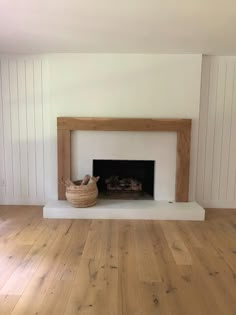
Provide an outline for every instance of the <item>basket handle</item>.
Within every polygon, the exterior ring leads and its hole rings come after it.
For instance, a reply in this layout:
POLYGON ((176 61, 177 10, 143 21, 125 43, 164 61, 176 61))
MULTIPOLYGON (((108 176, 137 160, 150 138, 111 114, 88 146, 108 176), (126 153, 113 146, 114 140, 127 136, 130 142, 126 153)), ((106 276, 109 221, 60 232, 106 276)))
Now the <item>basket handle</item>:
POLYGON ((89 181, 88 184, 95 183, 93 182, 97 183, 100 178, 99 176, 96 177, 92 176, 89 181))

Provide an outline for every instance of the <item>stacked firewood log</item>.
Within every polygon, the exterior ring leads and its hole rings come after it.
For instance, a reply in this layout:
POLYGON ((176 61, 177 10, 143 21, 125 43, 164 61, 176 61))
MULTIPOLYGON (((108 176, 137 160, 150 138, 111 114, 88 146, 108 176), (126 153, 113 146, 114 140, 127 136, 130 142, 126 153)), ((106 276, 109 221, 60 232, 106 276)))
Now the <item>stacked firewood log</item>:
POLYGON ((142 191, 142 183, 136 179, 131 177, 125 178, 121 178, 118 176, 111 176, 105 180, 106 186, 107 186, 107 190, 116 191, 142 191))
POLYGON ((71 181, 73 180, 68 179, 65 181, 65 185, 68 187, 69 186, 77 186, 88 185, 92 183, 97 183, 100 177, 99 176, 97 177, 92 176, 88 175, 85 175, 83 179, 81 180, 75 181, 71 181))

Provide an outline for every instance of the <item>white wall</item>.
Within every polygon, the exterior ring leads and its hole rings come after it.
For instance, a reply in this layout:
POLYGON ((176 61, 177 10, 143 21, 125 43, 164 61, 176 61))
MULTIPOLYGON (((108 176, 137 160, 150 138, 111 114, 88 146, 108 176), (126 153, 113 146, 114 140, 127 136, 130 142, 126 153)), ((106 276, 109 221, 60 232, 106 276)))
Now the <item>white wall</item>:
POLYGON ((200 84, 201 72, 201 55, 164 55, 120 54, 59 54, 49 56, 49 60, 51 79, 52 105, 54 109, 54 114, 61 116, 65 115, 92 116, 129 117, 159 117, 194 118, 198 117, 199 109, 200 84))
MULTIPOLYGON (((44 56, 41 59, 45 65, 47 59, 49 76, 49 85, 45 76, 42 93, 47 95, 49 89, 51 107, 44 105, 44 109, 49 113, 44 116, 44 124, 50 124, 50 133, 45 129, 44 135, 39 136, 43 141, 46 147, 45 154, 46 168, 44 181, 45 199, 56 198, 57 192, 56 132, 56 116, 91 116, 124 117, 153 117, 193 118, 190 188, 190 198, 194 199, 196 171, 196 164, 197 140, 200 94, 201 66, 201 55, 157 55, 123 54, 61 54, 44 56)), ((19 139, 27 139, 27 135, 22 133, 17 124, 13 124, 7 127, 8 132, 3 135, 4 127, 0 134, 0 139, 4 139, 7 144, 10 140, 13 131, 19 144, 19 139)), ((37 151, 35 146, 37 135, 31 132, 32 146, 26 145, 27 151, 36 166, 37 151)), ((6 176, 1 166, 0 171, 0 181, 7 185, 3 187, 9 192, 13 181, 11 176, 6 182, 6 176)), ((10 100, 6 98, 2 107, 7 108, 16 101, 17 97, 13 95, 10 100)), ((42 166, 37 166, 34 172, 30 173, 30 179, 35 181, 38 173, 42 172, 42 166)), ((14 156, 5 153, 1 156, 5 157, 4 161, 10 164, 14 156)), ((18 111, 23 115, 26 102, 23 97, 18 111)), ((32 79, 27 86, 27 90, 32 94, 35 89, 32 79)), ((41 121, 28 118, 33 129, 41 121)), ((22 180, 26 181, 28 177, 27 172, 23 171, 22 180)), ((10 199, 5 199, 13 204, 16 199, 12 194, 10 199)), ((7 80, 7 73, 3 72, 3 81, 7 80)), ((33 113, 36 108, 32 103, 30 109, 33 113)), ((7 94, 7 87, 3 86, 2 92, 7 94)), ((4 189, 0 202, 4 202, 3 194, 6 193, 4 189)), ((38 196, 34 193, 34 204, 38 196)), ((31 57, 22 58, 27 62, 31 57)), ((23 201, 27 204, 27 194, 23 201)), ((43 202, 40 196, 38 203, 43 202)), ((2 114, 5 120, 5 110, 2 114)), ((2 148, 1 152, 7 150, 2 148)), ((19 183, 15 185, 19 188, 19 183)))
POLYGON ((236 68, 236 57, 212 57, 208 56, 203 58, 202 76, 201 99, 199 138, 198 163, 197 186, 197 200, 203 205, 207 207, 236 207, 236 112, 236 68))
POLYGON ((177 137, 175 132, 121 132, 117 131, 113 132, 99 131, 76 131, 72 133, 72 169, 73 179, 77 180, 84 177, 84 174, 92 174, 93 168, 92 169, 94 159, 128 160, 151 160, 155 161, 154 180, 154 200, 175 200, 176 159, 176 153, 177 137))
MULTIPOLYGON (((170 55, 114 54, 63 54, 61 55, 51 55, 49 59, 51 79, 52 107, 53 116, 91 116, 124 117, 187 118, 193 118, 193 123, 190 186, 190 198, 194 200, 196 169, 197 134, 199 113, 201 68, 202 55, 170 55)), ((56 137, 56 123, 54 120, 53 137, 56 137)), ((53 178, 56 179, 56 169, 54 168, 53 178)), ((54 156, 56 153, 56 148, 54 148, 54 156)))

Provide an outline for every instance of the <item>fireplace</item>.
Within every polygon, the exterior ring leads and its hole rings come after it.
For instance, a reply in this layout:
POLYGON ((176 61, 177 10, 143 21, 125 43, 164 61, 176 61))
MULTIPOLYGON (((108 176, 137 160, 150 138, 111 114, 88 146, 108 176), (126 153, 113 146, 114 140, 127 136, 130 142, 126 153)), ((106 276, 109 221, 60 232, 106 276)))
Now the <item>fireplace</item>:
POLYGON ((100 176, 100 179, 98 183, 99 194, 99 198, 104 199, 140 199, 145 200, 150 199, 154 199, 154 173, 155 161, 151 160, 99 160, 95 159, 97 160, 93 160, 93 176, 100 176))
MULTIPOLYGON (((73 176, 71 173, 71 133, 76 130, 85 131, 105 131, 110 133, 114 131, 125 132, 145 132, 146 134, 150 132, 176 132, 177 136, 176 153, 176 174, 172 177, 175 181, 175 202, 188 202, 189 180, 190 152, 191 136, 191 119, 161 119, 139 118, 97 118, 75 117, 58 117, 57 121, 58 147, 57 145, 58 159, 58 199, 62 200, 66 199, 64 181, 73 176)), ((167 200, 166 198, 159 200, 167 200)), ((92 145, 89 149, 92 150, 92 145)), ((153 142, 152 147, 155 145, 153 142)))
MULTIPOLYGON (((119 219, 166 220, 204 220, 206 211, 195 202, 188 202, 189 170, 190 155, 191 119, 171 119, 105 118, 58 117, 58 200, 49 202, 43 209, 44 218, 94 219, 119 219), (147 193, 145 183, 145 178, 139 177, 139 173, 144 167, 138 167, 138 172, 134 175, 131 171, 133 166, 129 166, 129 163, 151 162, 153 169, 152 175, 147 177, 155 179, 151 192, 153 200, 98 200, 96 207, 86 208, 74 208, 66 201, 64 181, 69 178, 80 178, 86 174, 93 174, 92 167, 98 158, 107 166, 103 167, 103 172, 112 171, 104 176, 100 170, 94 170, 94 175, 103 175, 99 185, 110 185, 109 192, 115 191, 119 186, 119 191, 126 195, 132 192, 140 193, 141 189, 147 193), (107 159, 113 163, 127 163, 127 167, 120 168, 127 173, 117 173, 109 166, 107 159), (177 143, 165 135, 157 136, 162 132, 176 132, 177 138, 177 143), (75 137, 71 136, 75 130, 80 130, 77 134, 81 136, 78 145, 74 146, 75 137), (172 186, 173 198, 169 199, 171 190, 165 191, 172 186), (71 160, 71 146, 76 149, 71 160), (166 151, 170 144, 174 151, 166 151), (76 168, 72 170, 73 162, 77 163, 76 168), (83 132, 94 133, 88 137, 83 132), (102 131, 102 141, 97 141, 100 137, 102 131), (114 140, 117 134, 118 142, 114 140), (79 170, 78 175, 74 170, 79 170), (176 202, 168 202, 175 199, 176 202), (164 199, 159 198, 164 195, 164 199)), ((145 165, 141 175, 145 176, 148 172, 145 165)), ((108 193, 106 187, 104 194, 108 193)))

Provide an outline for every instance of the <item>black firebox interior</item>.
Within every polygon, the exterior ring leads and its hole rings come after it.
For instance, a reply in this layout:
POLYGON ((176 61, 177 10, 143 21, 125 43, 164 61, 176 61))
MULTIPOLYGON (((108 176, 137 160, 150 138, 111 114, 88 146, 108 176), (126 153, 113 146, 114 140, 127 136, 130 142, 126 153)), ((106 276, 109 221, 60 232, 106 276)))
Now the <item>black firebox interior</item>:
POLYGON ((100 176, 100 179, 98 183, 99 198, 114 199, 154 199, 154 173, 155 161, 151 160, 93 160, 93 176, 100 176), (131 179, 135 182, 141 183, 141 187, 140 191, 128 191, 110 190, 107 184, 107 180, 112 177, 120 180, 120 182, 127 181, 131 179))

